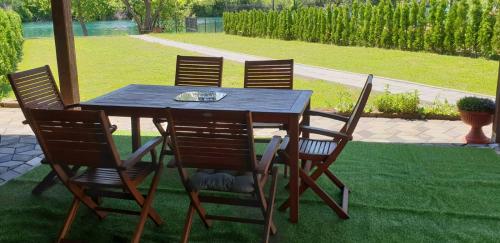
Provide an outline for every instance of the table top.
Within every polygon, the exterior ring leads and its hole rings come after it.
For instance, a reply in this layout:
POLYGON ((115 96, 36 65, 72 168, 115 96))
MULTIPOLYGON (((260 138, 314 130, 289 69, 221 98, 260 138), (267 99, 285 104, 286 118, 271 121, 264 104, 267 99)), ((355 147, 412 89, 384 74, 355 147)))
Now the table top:
POLYGON ((132 110, 149 109, 179 108, 184 109, 235 110, 246 110, 261 113, 273 113, 302 114, 308 105, 312 94, 311 90, 295 90, 232 88, 197 87, 177 86, 145 85, 138 85, 132 84, 86 102, 81 103, 82 108, 93 109, 99 108, 108 109, 128 109, 132 110), (186 102, 176 101, 174 98, 181 93, 189 91, 201 91, 203 90, 218 91, 227 93, 227 96, 221 100, 216 102, 186 102))

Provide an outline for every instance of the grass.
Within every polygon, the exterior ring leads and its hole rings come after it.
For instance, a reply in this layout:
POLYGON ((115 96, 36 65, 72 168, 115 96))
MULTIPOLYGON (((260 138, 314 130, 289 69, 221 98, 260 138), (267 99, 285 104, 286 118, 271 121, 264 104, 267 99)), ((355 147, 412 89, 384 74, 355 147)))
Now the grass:
MULTIPOLYGON (((176 55, 197 55, 194 53, 150 43, 124 36, 117 36, 113 37, 75 37, 81 99, 88 100, 132 83, 139 84, 152 84, 173 85, 175 70, 176 55)), ((295 81, 295 89, 309 89, 314 91, 312 106, 318 108, 333 108, 340 104, 340 100, 355 100, 359 94, 359 90, 348 88, 340 85, 318 80, 306 80, 298 78, 295 81)), ((53 39, 49 38, 42 39, 30 39, 25 41, 23 61, 19 64, 18 69, 23 70, 49 64, 57 76, 57 69, 54 44, 53 39)), ((223 87, 243 87, 243 65, 225 60, 224 66, 223 87)), ((8 96, 13 97, 12 92, 8 96)))
MULTIPOLYGON (((428 146, 422 145, 385 144, 351 142, 332 169, 344 180, 351 190, 349 211, 352 219, 340 220, 314 193, 308 192, 301 198, 299 223, 295 225, 288 223, 288 214, 277 211, 274 217, 279 233, 272 238, 274 242, 496 242, 500 237, 497 224, 500 220, 500 159, 491 149, 428 146)), ((58 185, 39 197, 31 196, 30 191, 49 169, 43 166, 26 175, 0 187, 0 242, 53 242, 62 224, 71 199, 70 194, 62 185, 58 185)), ((142 242, 179 242, 189 199, 181 187, 176 170, 164 171, 154 206, 167 223, 158 229, 150 221, 146 226, 142 242)), ((82 206, 70 235, 70 239, 83 239, 89 242, 124 242, 133 232, 137 219, 132 216, 112 215, 100 223, 86 208, 82 206)), ((211 230, 206 230, 196 216, 190 242, 259 242, 262 230, 261 226, 221 222, 216 222, 211 230)), ((123 134, 115 136, 120 150, 124 154, 129 150, 130 137, 123 134)), ((245 210, 230 211, 223 206, 208 209, 233 214, 258 214, 258 212, 245 210)), ((283 187, 286 180, 280 176, 277 204, 283 202, 287 195, 283 187)), ((130 202, 105 201, 105 205, 111 204, 135 209, 134 204, 130 202)), ((321 178, 320 183, 336 196, 338 191, 327 185, 327 179, 321 178)))
POLYGON ((425 84, 491 95, 495 94, 498 71, 498 61, 441 55, 422 52, 411 52, 374 48, 338 46, 325 44, 243 37, 239 36, 222 34, 193 34, 156 34, 155 36, 168 39, 212 47, 266 57, 277 58, 292 58, 300 63, 360 73, 372 73, 379 76, 405 80, 425 84))

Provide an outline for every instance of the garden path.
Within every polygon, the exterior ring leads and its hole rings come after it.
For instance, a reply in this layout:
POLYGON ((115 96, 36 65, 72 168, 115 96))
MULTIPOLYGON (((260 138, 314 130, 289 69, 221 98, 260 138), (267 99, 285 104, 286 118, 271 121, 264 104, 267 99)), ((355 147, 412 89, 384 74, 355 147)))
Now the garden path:
MULTIPOLYGON (((394 93, 399 93, 412 92, 417 89, 422 102, 431 103, 438 99, 442 101, 446 100, 453 104, 462 97, 467 96, 477 96, 490 98, 494 97, 450 89, 415 83, 408 81, 375 76, 373 90, 383 92, 386 86, 389 86, 390 91, 394 93)), ((296 63, 294 69, 295 74, 303 77, 328 81, 338 83, 349 86, 359 88, 363 87, 367 74, 362 74, 343 71, 308 65, 296 63)), ((271 58, 256 56, 213 48, 204 46, 169 40, 146 35, 135 35, 131 37, 145 41, 186 50, 209 56, 221 56, 228 60, 242 63, 246 60, 262 60, 271 58)))
MULTIPOLYGON (((469 128, 460 121, 427 120, 413 120, 378 118, 366 118, 362 117, 354 135, 354 141, 378 142, 407 143, 440 144, 461 146, 463 142, 462 138, 469 128)), ((24 117, 20 109, 16 108, 0 108, 0 185, 4 184, 8 181, 21 175, 40 165, 41 158, 43 157, 42 152, 29 126, 22 124, 24 117)), ((328 119, 312 117, 311 121, 311 125, 321 127, 328 129, 339 129, 340 123, 332 121, 328 119)), ((111 122, 117 125, 120 130, 130 130, 130 120, 126 118, 111 117, 111 122)), ((143 119, 141 123, 142 131, 151 133, 157 131, 150 119, 143 119)), ((268 137, 275 134, 285 135, 272 129, 261 129, 256 131, 256 136, 263 137, 268 137)), ((489 136, 491 135, 491 125, 484 128, 485 133, 489 136)))

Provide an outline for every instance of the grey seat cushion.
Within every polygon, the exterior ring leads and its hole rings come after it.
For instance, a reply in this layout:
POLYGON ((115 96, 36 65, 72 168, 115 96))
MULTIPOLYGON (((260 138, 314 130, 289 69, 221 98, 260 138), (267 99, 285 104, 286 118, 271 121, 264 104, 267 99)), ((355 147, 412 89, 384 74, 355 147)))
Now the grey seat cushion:
POLYGON ((190 183, 192 188, 197 191, 202 190, 210 190, 230 192, 250 193, 254 191, 254 182, 253 178, 252 173, 241 173, 233 171, 209 170, 199 170, 193 174, 190 178, 190 183))

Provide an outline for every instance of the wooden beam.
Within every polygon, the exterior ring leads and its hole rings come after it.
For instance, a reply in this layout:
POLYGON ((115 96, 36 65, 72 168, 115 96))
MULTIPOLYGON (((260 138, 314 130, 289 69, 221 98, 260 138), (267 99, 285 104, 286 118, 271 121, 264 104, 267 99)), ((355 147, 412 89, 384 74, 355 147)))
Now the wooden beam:
POLYGON ((499 66, 497 83, 496 102, 496 107, 494 119, 493 126, 492 138, 491 139, 493 143, 500 143, 500 60, 499 62, 499 66))
POLYGON ((58 70, 60 87, 65 104, 78 104, 80 101, 77 70, 75 48, 74 41, 74 35, 72 25, 71 0, 51 0, 53 25, 54 27, 54 36, 56 49, 58 70))

